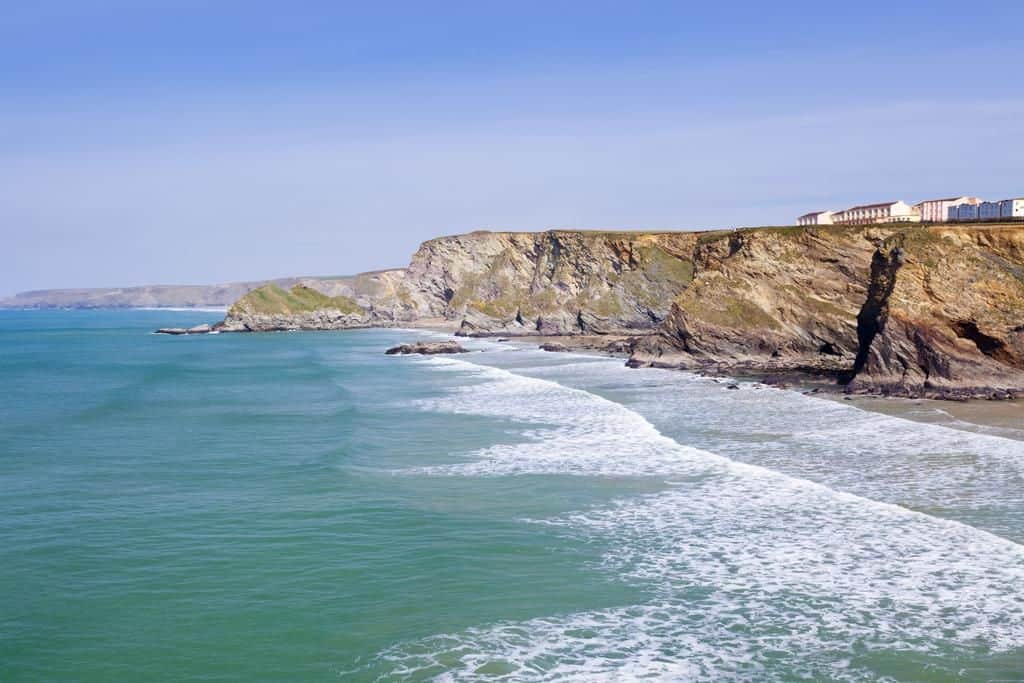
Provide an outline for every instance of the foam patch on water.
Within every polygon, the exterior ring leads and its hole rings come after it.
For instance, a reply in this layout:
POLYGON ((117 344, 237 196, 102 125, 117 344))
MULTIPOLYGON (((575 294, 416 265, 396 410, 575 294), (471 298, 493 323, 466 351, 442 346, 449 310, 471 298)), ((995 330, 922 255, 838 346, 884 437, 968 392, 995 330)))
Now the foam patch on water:
POLYGON ((990 530, 1022 540, 1024 528, 1024 441, 927 424, 862 410, 850 404, 769 388, 753 383, 739 383, 740 390, 726 390, 722 381, 669 370, 628 370, 615 361, 594 360, 590 362, 518 367, 515 372, 592 391, 609 391, 672 439, 740 461, 755 464, 870 498, 967 519, 990 530))
POLYGON ((621 405, 581 390, 568 388, 551 381, 520 376, 505 370, 446 358, 431 358, 423 361, 437 371, 464 373, 476 382, 454 388, 441 396, 414 402, 415 406, 425 410, 500 418, 522 424, 522 443, 496 445, 473 453, 467 462, 418 468, 414 471, 422 474, 451 475, 568 474, 592 476, 632 476, 705 472, 715 461, 726 462, 712 454, 681 445, 662 435, 643 417, 621 405))
POLYGON ((584 681, 653 679, 690 680, 889 680, 870 665, 881 652, 904 659, 916 675, 926 670, 941 678, 958 678, 969 661, 976 665, 1002 653, 1024 653, 1024 548, 960 524, 939 520, 779 476, 761 477, 739 472, 634 500, 542 522, 609 547, 603 563, 608 572, 649 587, 657 597, 641 605, 503 623, 403 643, 377 655, 370 667, 389 676, 446 680, 584 681))
MULTIPOLYGON (((901 660, 911 676, 963 677, 965 667, 995 657, 1024 657, 1024 547, 980 529, 825 486, 822 478, 855 484, 859 463, 881 445, 877 432, 884 427, 887 457, 912 461, 923 452, 942 458, 983 459, 986 467, 1003 462, 1014 473, 1017 445, 873 414, 785 392, 751 387, 721 395, 757 397, 758 414, 740 400, 729 410, 715 404, 709 381, 690 378, 689 402, 712 398, 695 410, 720 423, 709 430, 730 448, 748 448, 764 460, 799 469, 801 459, 817 462, 815 482, 678 443, 634 410, 581 389, 450 358, 422 361, 435 371, 465 373, 469 383, 417 404, 420 409, 503 418, 519 423, 526 442, 477 450, 463 463, 415 469, 416 474, 454 476, 560 474, 611 476, 662 476, 670 479, 667 490, 554 518, 531 521, 607 548, 600 566, 614 577, 637 585, 654 597, 644 604, 484 626, 396 645, 373 658, 362 673, 443 680, 525 680, 750 679, 887 680, 885 672, 873 668, 877 653, 901 660)), ((677 378, 647 384, 649 394, 638 401, 650 411, 682 409, 677 378)), ((584 371, 590 384, 602 384, 600 363, 530 369, 564 378, 584 371)))

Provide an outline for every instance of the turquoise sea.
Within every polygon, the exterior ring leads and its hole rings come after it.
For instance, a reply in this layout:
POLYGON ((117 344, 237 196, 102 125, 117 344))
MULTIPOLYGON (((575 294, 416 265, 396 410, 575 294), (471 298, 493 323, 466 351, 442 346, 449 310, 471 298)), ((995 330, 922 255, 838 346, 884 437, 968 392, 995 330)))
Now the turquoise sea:
POLYGON ((523 345, 470 340, 473 353, 455 357, 389 357, 385 347, 433 333, 401 330, 176 337, 151 335, 152 328, 215 321, 216 313, 160 311, 0 311, 0 681, 631 681, 635 680, 706 681, 1024 681, 1024 442, 1000 433, 970 432, 861 410, 850 404, 741 382, 737 391, 723 382, 679 372, 626 369, 620 359, 544 353, 523 345))

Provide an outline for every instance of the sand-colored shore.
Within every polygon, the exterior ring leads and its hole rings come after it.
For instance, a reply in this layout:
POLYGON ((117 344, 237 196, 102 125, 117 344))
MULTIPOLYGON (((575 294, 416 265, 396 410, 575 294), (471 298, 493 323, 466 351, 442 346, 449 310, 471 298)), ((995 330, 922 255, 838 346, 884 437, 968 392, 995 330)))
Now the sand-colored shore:
POLYGON ((1024 441, 1024 400, 1005 401, 993 401, 975 400, 962 402, 858 396, 853 398, 852 403, 860 408, 907 419, 1024 441))

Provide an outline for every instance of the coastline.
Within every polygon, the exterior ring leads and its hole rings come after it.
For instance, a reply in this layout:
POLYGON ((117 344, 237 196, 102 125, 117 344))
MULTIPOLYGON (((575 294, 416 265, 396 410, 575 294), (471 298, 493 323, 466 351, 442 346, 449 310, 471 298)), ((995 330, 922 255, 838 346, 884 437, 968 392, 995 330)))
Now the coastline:
MULTIPOLYGON (((816 396, 821 399, 847 403, 863 410, 928 424, 935 424, 962 431, 978 433, 1024 441, 1024 399, 988 400, 984 399, 948 400, 850 393, 844 391, 843 386, 826 376, 814 376, 804 373, 782 373, 776 374, 749 372, 730 373, 687 370, 677 370, 704 376, 738 381, 753 381, 781 390, 816 396)), ((627 359, 630 355, 625 351, 607 349, 610 344, 628 341, 630 337, 618 335, 583 335, 553 336, 535 335, 504 337, 488 335, 473 338, 533 347, 553 342, 563 345, 569 352, 627 359)), ((420 327, 442 334, 452 334, 448 329, 420 327)), ((641 370, 647 369, 641 366, 634 369, 641 370)))
MULTIPOLYGON (((942 401, 931 399, 910 399, 894 397, 860 395, 853 398, 853 405, 865 410, 930 424, 936 424, 960 430, 1024 441, 1024 399, 1005 400, 988 400, 974 399, 966 401, 942 401)), ((824 398, 835 398, 826 394, 824 398)))

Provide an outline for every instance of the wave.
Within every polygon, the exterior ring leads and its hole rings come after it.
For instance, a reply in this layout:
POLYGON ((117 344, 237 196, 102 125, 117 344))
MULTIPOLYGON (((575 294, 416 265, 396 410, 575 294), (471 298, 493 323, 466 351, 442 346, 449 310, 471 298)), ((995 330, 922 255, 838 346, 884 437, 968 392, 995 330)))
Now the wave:
MULTIPOLYGON (((973 665, 1018 659, 1024 652, 1024 546, 963 523, 862 496, 674 441, 640 414, 618 403, 579 388, 457 359, 433 358, 419 361, 434 371, 463 373, 467 383, 439 397, 415 403, 419 409, 505 418, 519 423, 525 442, 480 449, 464 462, 406 470, 407 474, 438 476, 488 476, 530 474, 668 478, 663 491, 547 519, 527 520, 606 547, 600 566, 610 575, 645 588, 654 597, 642 604, 489 625, 399 644, 376 655, 363 671, 383 676, 436 677, 440 680, 612 680, 658 678, 885 680, 887 673, 876 666, 879 657, 901 662, 905 672, 960 676, 973 665)), ((830 412, 851 409, 830 403, 816 428, 800 424, 789 440, 833 439, 830 412)), ((783 392, 764 390, 757 401, 787 400, 783 392)), ((870 416, 855 428, 866 439, 875 418, 870 416)), ((998 440, 988 444, 998 460, 1003 444, 998 440)), ((959 433, 932 432, 956 443, 959 433)), ((913 443, 900 437, 898 448, 909 450, 913 443)), ((721 419, 747 417, 735 410, 721 419)), ((596 366, 581 369, 594 377, 596 366)))

